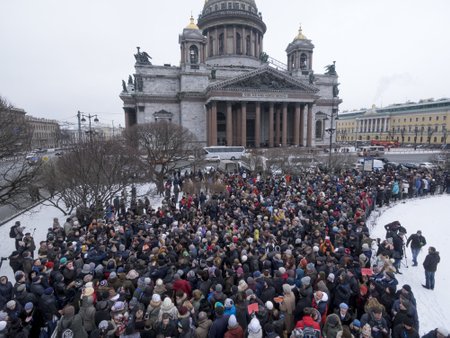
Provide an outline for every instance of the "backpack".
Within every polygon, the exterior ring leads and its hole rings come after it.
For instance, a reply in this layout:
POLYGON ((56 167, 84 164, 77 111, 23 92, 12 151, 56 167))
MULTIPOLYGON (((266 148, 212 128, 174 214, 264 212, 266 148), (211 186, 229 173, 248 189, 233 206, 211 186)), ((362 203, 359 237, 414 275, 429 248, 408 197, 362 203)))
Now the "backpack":
POLYGON ((9 237, 12 238, 16 238, 16 233, 17 225, 12 225, 14 226, 11 226, 9 233, 9 237))
POLYGON ((313 326, 311 326, 305 325, 303 329, 303 338, 320 338, 320 331, 315 329, 313 326))

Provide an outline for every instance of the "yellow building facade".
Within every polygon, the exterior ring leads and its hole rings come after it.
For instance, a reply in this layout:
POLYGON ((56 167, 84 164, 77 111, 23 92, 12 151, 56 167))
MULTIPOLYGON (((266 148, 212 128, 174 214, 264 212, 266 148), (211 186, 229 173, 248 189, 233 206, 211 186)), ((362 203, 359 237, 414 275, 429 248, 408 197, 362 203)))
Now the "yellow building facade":
POLYGON ((374 106, 368 109, 340 113, 336 125, 336 143, 369 143, 373 140, 388 141, 396 141, 401 145, 428 145, 433 146, 446 145, 448 140, 448 131, 450 127, 449 121, 450 117, 450 99, 441 99, 437 100, 430 99, 426 100, 422 100, 417 103, 408 102, 404 104, 395 104, 381 108, 374 106))

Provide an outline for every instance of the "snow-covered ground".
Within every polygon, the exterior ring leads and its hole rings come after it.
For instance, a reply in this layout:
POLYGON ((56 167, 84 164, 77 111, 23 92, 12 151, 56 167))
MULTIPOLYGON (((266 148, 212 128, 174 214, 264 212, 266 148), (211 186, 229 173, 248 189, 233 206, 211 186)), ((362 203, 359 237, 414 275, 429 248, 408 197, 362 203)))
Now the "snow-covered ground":
MULTIPOLYGON (((409 200, 405 203, 400 203, 390 208, 385 208, 375 211, 369 223, 373 223, 372 237, 384 239, 385 235, 384 225, 397 219, 408 231, 409 235, 421 229, 428 243, 419 256, 419 266, 412 268, 411 253, 407 248, 408 269, 404 264, 401 269, 403 275, 397 275, 399 285, 410 284, 417 300, 420 323, 420 331, 421 335, 437 327, 449 327, 450 319, 450 312, 446 310, 450 301, 450 293, 447 287, 450 280, 450 266, 447 260, 450 256, 450 195, 440 195, 435 197, 420 199, 409 200), (436 285, 434 291, 424 289, 421 285, 425 280, 422 264, 429 246, 435 246, 440 253, 441 260, 436 275, 436 285)), ((0 227, 0 237, 2 241, 0 248, 0 256, 7 257, 14 249, 14 240, 9 238, 9 228, 18 220, 26 227, 25 232, 30 231, 32 234, 35 227, 34 237, 37 247, 40 240, 45 240, 47 231, 52 224, 54 217, 58 217, 62 225, 65 218, 56 208, 45 206, 38 206, 32 210, 14 219, 0 227)), ((4 275, 13 280, 13 274, 6 260, 0 270, 0 275, 4 275)), ((158 197, 151 199, 154 206, 158 206, 162 200, 158 197)), ((147 188, 139 188, 138 195, 145 192, 147 188)))
MULTIPOLYGON (((410 200, 405 203, 400 203, 388 209, 381 209, 381 214, 375 221, 375 225, 371 233, 373 238, 385 239, 386 232, 383 226, 388 223, 397 220, 408 230, 408 236, 420 230, 428 243, 422 250, 418 257, 418 266, 413 268, 410 248, 406 248, 407 262, 408 268, 403 263, 401 269, 402 275, 396 274, 400 286, 404 284, 410 285, 417 301, 421 335, 437 327, 445 327, 450 330, 450 313, 447 308, 450 303, 450 292, 446 283, 450 283, 450 265, 448 261, 450 252, 450 195, 441 195, 434 197, 410 200), (433 291, 425 289, 420 285, 425 284, 424 270, 422 264, 428 251, 428 246, 434 246, 440 254, 441 261, 438 267, 435 278, 435 287, 433 291)), ((377 216, 377 210, 374 215, 377 216)))

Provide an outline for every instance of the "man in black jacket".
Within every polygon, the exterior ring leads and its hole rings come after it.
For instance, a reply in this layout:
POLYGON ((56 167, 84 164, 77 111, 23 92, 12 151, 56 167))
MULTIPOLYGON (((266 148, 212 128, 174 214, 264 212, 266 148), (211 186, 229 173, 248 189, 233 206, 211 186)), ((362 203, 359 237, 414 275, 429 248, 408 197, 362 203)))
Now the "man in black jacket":
POLYGON ((411 242, 411 249, 413 262, 413 266, 417 266, 418 265, 417 258, 420 251, 422 247, 426 245, 426 240, 421 231, 419 229, 416 234, 412 234, 408 239, 406 244, 407 248, 411 242))
POLYGON ((423 264, 425 270, 426 284, 421 286, 425 287, 424 288, 433 290, 435 285, 435 273, 437 269, 437 266, 440 261, 440 257, 439 254, 434 247, 429 247, 428 252, 429 252, 424 261, 423 264))

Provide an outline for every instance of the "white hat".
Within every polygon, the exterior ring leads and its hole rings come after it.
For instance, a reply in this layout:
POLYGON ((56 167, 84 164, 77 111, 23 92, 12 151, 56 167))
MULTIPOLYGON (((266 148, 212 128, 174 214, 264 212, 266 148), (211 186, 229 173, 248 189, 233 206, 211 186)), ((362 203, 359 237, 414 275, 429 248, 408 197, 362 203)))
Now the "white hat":
POLYGON ((274 306, 272 302, 271 301, 267 301, 265 304, 265 307, 269 310, 273 310, 274 306))
POLYGON ((0 321, 0 331, 2 331, 6 328, 7 324, 7 322, 5 321, 0 321))
POLYGON ((248 329, 249 333, 257 333, 261 330, 261 326, 259 321, 255 316, 251 321, 248 326, 248 329))

